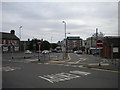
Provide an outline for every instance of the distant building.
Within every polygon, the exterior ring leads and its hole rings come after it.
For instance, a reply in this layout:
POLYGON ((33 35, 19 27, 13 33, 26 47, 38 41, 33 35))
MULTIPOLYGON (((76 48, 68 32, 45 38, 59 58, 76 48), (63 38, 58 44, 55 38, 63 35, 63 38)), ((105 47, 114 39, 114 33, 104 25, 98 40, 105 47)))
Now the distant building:
MULTIPOLYGON (((96 37, 92 37, 94 36, 87 38, 85 42, 85 51, 87 54, 91 54, 97 50, 99 49, 103 49, 96 46, 96 37)), ((102 42, 104 37, 97 37, 97 40, 102 40, 102 42)))
POLYGON ((103 42, 104 41, 103 47, 103 51, 102 56, 106 58, 120 58, 120 35, 119 37, 117 36, 108 36, 104 37, 104 38, 103 42))
POLYGON ((100 56, 106 58, 120 58, 120 44, 119 46, 120 41, 120 37, 116 36, 106 36, 104 37, 98 37, 97 40, 102 40, 103 42, 103 47, 97 47, 96 42, 96 37, 90 37, 86 39, 85 44, 85 50, 87 54, 93 54, 91 53, 96 52, 96 49, 98 52, 100 48, 100 56))
POLYGON ((82 39, 78 36, 70 36, 72 37, 67 37, 67 42, 66 43, 67 47, 66 48, 68 52, 72 52, 74 48, 78 48, 78 50, 81 46, 82 48, 82 39))
POLYGON ((2 52, 18 52, 19 51, 19 47, 20 39, 15 35, 15 31, 13 30, 11 30, 10 33, 2 32, 0 32, 1 37, 0 38, 1 43, 0 41, 0 47, 2 48, 2 52))

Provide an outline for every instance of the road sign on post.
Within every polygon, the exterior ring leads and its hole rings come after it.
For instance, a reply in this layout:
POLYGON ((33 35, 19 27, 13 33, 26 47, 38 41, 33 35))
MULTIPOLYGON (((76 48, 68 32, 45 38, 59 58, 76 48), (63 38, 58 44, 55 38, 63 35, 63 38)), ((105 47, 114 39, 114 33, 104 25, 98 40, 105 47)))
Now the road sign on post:
POLYGON ((37 41, 37 44, 40 45, 41 43, 41 41, 37 41))
POLYGON ((99 40, 98 39, 97 44, 98 47, 102 47, 103 45, 103 41, 99 40))
MULTIPOLYGON (((98 40, 97 42, 97 46, 100 47, 103 47, 103 41, 102 40, 98 40)), ((99 49, 99 58, 100 56, 100 48, 99 49)), ((99 62, 99 66, 101 66, 101 62, 99 62)))
POLYGON ((41 42, 40 40, 38 41, 37 42, 37 43, 39 46, 38 58, 38 61, 40 61, 40 56, 39 55, 41 42))

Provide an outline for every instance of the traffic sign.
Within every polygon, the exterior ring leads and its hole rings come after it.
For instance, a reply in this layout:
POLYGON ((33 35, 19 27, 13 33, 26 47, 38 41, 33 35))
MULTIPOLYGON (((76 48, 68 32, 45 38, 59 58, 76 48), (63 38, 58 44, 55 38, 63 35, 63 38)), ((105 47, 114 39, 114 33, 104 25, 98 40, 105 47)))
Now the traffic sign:
POLYGON ((102 47, 103 45, 103 41, 99 40, 98 39, 97 44, 98 47, 102 47))
POLYGON ((41 41, 37 41, 37 44, 40 45, 41 43, 41 41))

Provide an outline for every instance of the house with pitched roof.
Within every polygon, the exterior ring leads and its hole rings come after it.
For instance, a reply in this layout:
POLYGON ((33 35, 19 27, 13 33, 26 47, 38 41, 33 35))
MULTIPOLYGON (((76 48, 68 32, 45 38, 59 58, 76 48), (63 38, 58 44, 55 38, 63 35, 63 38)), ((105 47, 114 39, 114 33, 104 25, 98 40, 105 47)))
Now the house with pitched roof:
POLYGON ((2 48, 2 52, 18 52, 19 50, 19 48, 20 44, 19 46, 20 40, 15 34, 15 30, 11 30, 10 33, 4 32, 0 32, 1 37, 0 38, 0 42, 1 40, 0 44, 0 48, 2 48))

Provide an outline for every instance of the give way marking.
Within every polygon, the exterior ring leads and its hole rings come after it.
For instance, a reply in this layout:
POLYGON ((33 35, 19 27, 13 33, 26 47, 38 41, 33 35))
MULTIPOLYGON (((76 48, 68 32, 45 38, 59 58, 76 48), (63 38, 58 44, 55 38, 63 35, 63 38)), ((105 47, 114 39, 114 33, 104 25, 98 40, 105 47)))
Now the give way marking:
POLYGON ((38 76, 38 77, 48 81, 51 83, 54 83, 62 81, 70 80, 76 78, 80 78, 78 77, 84 76, 92 73, 80 71, 76 70, 78 71, 69 71, 68 73, 64 72, 56 74, 52 74, 48 75, 38 76))

